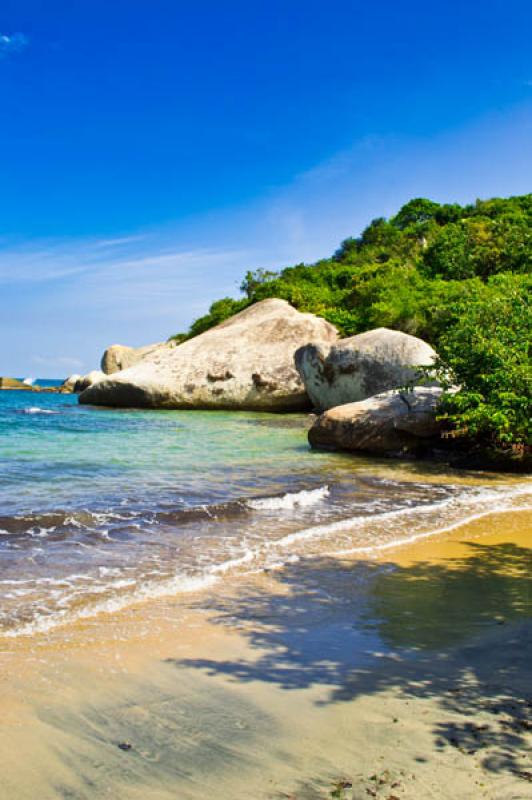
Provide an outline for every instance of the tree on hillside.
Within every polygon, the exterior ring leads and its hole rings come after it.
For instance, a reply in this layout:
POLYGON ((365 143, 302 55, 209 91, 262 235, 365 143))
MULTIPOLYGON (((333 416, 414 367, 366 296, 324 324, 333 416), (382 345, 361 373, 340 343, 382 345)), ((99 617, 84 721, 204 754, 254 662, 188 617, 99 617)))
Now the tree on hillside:
POLYGON ((299 263, 276 272, 262 269, 248 271, 241 285, 242 299, 224 298, 213 303, 207 314, 194 322, 186 336, 196 336, 253 303, 273 296, 286 300, 299 310, 320 315, 338 327, 343 336, 382 326, 401 330, 424 338, 440 352, 442 375, 448 375, 463 388, 447 400, 446 412, 449 423, 472 438, 479 437, 491 441, 522 443, 526 440, 525 417, 530 412, 524 398, 530 395, 530 357, 527 344, 530 336, 530 312, 526 293, 529 289, 532 261, 532 194, 516 197, 479 200, 470 205, 440 204, 425 198, 413 198, 388 220, 382 217, 374 219, 359 236, 345 239, 332 257, 312 264, 299 263))

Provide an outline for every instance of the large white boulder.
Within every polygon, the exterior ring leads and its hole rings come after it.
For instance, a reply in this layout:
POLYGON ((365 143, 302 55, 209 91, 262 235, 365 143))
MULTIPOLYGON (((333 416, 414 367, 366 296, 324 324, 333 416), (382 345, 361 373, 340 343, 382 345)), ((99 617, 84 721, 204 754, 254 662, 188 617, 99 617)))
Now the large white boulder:
POLYGON ((437 419, 437 409, 443 390, 437 387, 416 387, 411 391, 404 392, 392 390, 362 401, 342 405, 328 410, 319 416, 309 431, 308 438, 312 447, 368 452, 379 454, 408 453, 414 454, 436 443, 440 437, 442 426, 437 419))
POLYGON ((101 370, 106 374, 112 374, 123 370, 133 366, 139 362, 145 357, 161 349, 169 348, 174 345, 171 343, 158 343, 135 348, 118 344, 112 345, 105 350, 101 360, 101 370))
POLYGON ((418 367, 430 365, 436 356, 434 349, 421 339, 405 333, 385 328, 380 328, 334 342, 313 342, 296 351, 296 365, 314 407, 318 410, 324 410, 347 403, 356 402, 388 390, 419 382, 418 367))
POLYGON ((175 347, 157 349, 134 366, 104 378, 81 394, 80 403, 128 407, 245 409, 271 411, 288 411, 309 408, 309 399, 294 363, 294 352, 309 341, 332 343, 337 337, 336 329, 328 322, 311 314, 300 313, 284 300, 268 299, 251 306, 212 329, 175 347))

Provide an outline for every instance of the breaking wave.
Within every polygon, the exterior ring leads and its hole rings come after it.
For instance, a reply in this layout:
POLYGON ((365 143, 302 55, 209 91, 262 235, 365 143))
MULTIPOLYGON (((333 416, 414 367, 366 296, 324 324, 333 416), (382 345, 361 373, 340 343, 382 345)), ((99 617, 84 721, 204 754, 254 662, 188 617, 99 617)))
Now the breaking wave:
POLYGON ((38 414, 51 415, 58 414, 59 412, 51 409, 47 409, 36 406, 25 408, 19 410, 19 413, 23 414, 32 415, 38 414))
POLYGON ((295 508, 299 508, 311 506, 319 503, 329 496, 330 492, 328 486, 323 486, 318 488, 309 490, 302 490, 298 492, 288 493, 280 496, 268 497, 247 501, 247 505, 252 509, 264 511, 291 510, 295 508))
MULTIPOLYGON (((379 552, 453 529, 467 522, 497 512, 532 508, 532 486, 527 483, 491 487, 459 486, 433 487, 437 500, 429 499, 430 486, 423 484, 403 484, 404 494, 411 493, 400 501, 399 482, 381 482, 381 491, 395 491, 394 507, 390 509, 378 497, 360 504, 358 514, 349 513, 350 505, 338 506, 337 487, 326 485, 284 494, 153 514, 151 519, 158 527, 149 532, 151 560, 144 564, 118 562, 117 566, 100 565, 93 576, 74 570, 58 578, 13 578, 0 581, 6 602, 18 604, 26 598, 39 600, 35 608, 29 607, 18 619, 2 618, 3 636, 14 637, 47 632, 59 626, 103 613, 115 612, 148 599, 207 590, 228 575, 246 574, 276 567, 312 556, 344 556, 379 552), (176 550, 175 540, 154 559, 153 552, 164 544, 164 533, 168 526, 174 531, 176 523, 198 522, 207 524, 190 526, 191 536, 180 539, 181 549, 176 550), (317 509, 334 517, 319 524, 296 526, 301 515, 310 514, 309 521, 315 517, 317 509)), ((47 515, 49 527, 102 523, 131 524, 134 516, 126 513, 90 514, 85 515, 47 515)))

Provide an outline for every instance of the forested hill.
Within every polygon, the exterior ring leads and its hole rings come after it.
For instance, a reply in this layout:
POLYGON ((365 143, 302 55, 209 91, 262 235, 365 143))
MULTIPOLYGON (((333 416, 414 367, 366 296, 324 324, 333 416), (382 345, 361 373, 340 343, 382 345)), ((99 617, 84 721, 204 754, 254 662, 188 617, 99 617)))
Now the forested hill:
POLYGON ((358 237, 345 239, 333 256, 310 265, 300 264, 272 272, 259 269, 247 273, 241 287, 243 299, 224 298, 213 303, 208 314, 195 321, 186 336, 195 336, 256 301, 271 297, 285 298, 298 309, 321 315, 337 326, 344 336, 383 326, 414 334, 432 343, 441 355, 440 372, 463 387, 446 409, 451 421, 469 436, 487 436, 499 442, 524 443, 529 436, 531 311, 528 297, 531 281, 532 249, 532 194, 501 199, 480 200, 471 205, 441 204, 425 199, 412 199, 392 217, 374 219, 358 237))

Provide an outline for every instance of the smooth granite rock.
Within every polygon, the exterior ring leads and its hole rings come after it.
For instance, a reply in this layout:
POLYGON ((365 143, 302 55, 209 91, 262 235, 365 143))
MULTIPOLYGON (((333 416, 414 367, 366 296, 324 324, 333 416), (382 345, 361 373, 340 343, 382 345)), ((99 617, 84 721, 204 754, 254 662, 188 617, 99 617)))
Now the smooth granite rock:
POLYGON ((80 398, 80 403, 126 407, 244 409, 270 411, 292 411, 309 408, 310 403, 303 384, 294 364, 294 352, 309 341, 329 344, 337 339, 336 329, 328 322, 311 314, 300 313, 284 300, 268 299, 251 306, 212 329, 177 346, 157 350, 146 356, 136 365, 105 378, 83 392, 80 398))
POLYGON ((79 393, 94 385, 105 378, 106 376, 102 371, 94 370, 79 378, 76 382, 74 386, 74 392, 79 393))
POLYGON ((442 428, 441 423, 436 420, 436 410, 443 391, 437 387, 415 387, 412 391, 404 392, 392 390, 358 402, 341 405, 326 411, 319 416, 309 431, 308 438, 313 447, 367 452, 379 454, 417 453, 438 442, 442 428))
POLYGON ((118 344, 112 345, 105 350, 101 360, 101 370, 106 374, 112 374, 129 368, 137 364, 145 357, 161 349, 165 349, 174 346, 172 343, 158 343, 154 344, 135 348, 118 344))
POLYGON ((296 365, 314 406, 318 410, 324 410, 347 403, 356 402, 386 391, 418 382, 419 375, 416 367, 431 365, 436 355, 434 349, 421 339, 402 332, 381 328, 330 343, 310 343, 296 351, 296 365))

